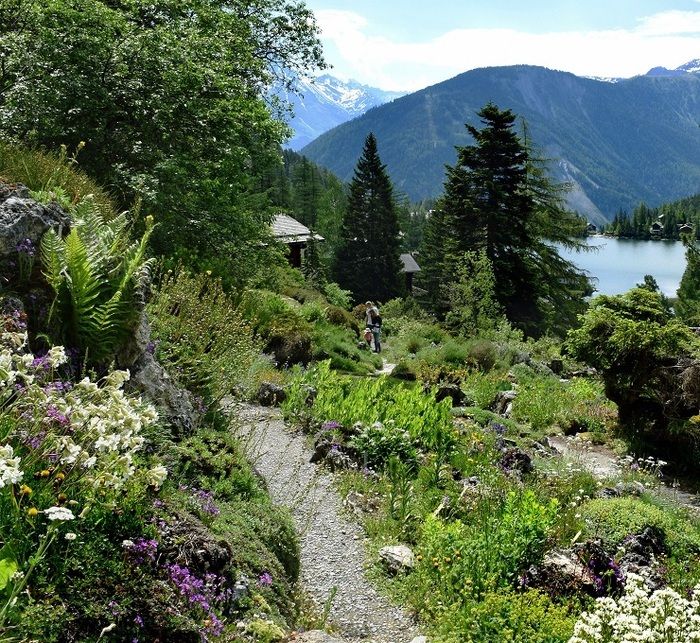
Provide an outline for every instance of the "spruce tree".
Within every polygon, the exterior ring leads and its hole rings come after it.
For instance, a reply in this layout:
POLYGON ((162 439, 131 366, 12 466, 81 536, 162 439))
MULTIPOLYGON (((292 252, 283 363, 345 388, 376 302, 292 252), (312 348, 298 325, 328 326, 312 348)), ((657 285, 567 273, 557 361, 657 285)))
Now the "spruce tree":
POLYGON ((400 251, 400 238, 397 211, 393 195, 393 188, 385 168, 378 155, 376 138, 371 132, 366 138, 362 155, 358 161, 351 184, 346 213, 343 219, 340 242, 335 265, 336 280, 342 287, 351 291, 356 302, 368 300, 386 301, 400 294, 402 290, 400 251))
POLYGON ((438 313, 446 313, 446 300, 440 287, 455 282, 461 256, 466 252, 484 251, 493 268, 496 298, 510 321, 533 336, 548 330, 558 330, 574 321, 575 315, 583 310, 583 296, 590 293, 590 284, 585 276, 556 252, 553 242, 581 249, 585 244, 575 236, 582 233, 586 223, 563 206, 563 188, 547 179, 542 161, 534 156, 527 141, 522 141, 514 129, 516 117, 510 110, 501 110, 490 102, 478 114, 485 127, 466 126, 475 144, 457 148, 458 158, 455 167, 448 167, 444 191, 428 224, 421 254, 422 271, 419 284, 428 291, 427 298, 438 313))
POLYGON ((694 235, 683 235, 682 240, 686 247, 686 268, 683 274, 677 293, 677 300, 674 307, 677 315, 684 321, 692 326, 700 326, 700 253, 695 242, 694 235))

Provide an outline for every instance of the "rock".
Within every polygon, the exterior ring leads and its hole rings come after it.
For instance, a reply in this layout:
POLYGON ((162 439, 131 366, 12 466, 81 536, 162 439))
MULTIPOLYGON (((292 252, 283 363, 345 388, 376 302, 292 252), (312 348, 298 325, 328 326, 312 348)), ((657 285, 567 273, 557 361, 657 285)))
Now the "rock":
POLYGON ((171 520, 159 526, 160 536, 159 551, 167 555, 167 560, 171 560, 184 563, 199 576, 209 573, 220 573, 229 567, 233 558, 233 552, 231 546, 226 540, 219 538, 198 519, 193 514, 174 508, 171 520))
POLYGON ((70 223, 70 218, 57 203, 42 204, 31 198, 28 189, 22 185, 10 185, 0 182, 0 259, 16 258, 18 244, 27 240, 37 249, 42 236, 50 228, 67 230, 70 223))
POLYGON ((381 498, 376 495, 368 495, 360 493, 356 491, 350 491, 345 498, 343 502, 346 507, 354 514, 359 517, 361 517, 366 514, 374 513, 380 509, 381 505, 381 498))
POLYGON ((509 390, 507 391, 500 391, 490 406, 490 410, 505 417, 509 417, 512 407, 512 402, 517 395, 517 391, 513 390, 509 390))
POLYGON ((611 487, 604 487, 599 490, 596 497, 603 498, 611 498, 618 497, 621 495, 619 490, 615 488, 611 487))
POLYGON ((413 640, 409 643, 428 643, 428 641, 427 637, 423 636, 419 636, 412 639, 413 640))
POLYGON ((452 401, 452 406, 455 407, 465 406, 465 396, 460 387, 456 384, 444 383, 439 385, 435 395, 436 402, 440 402, 449 397, 452 401))
POLYGON ((526 452, 516 447, 512 447, 504 450, 504 451, 499 463, 502 468, 506 471, 522 474, 530 473, 533 469, 532 459, 526 452))
POLYGON ((305 385, 302 387, 306 394, 305 397, 305 404, 310 407, 314 405, 317 395, 317 390, 313 387, 309 385, 305 385))
POLYGON ((298 634, 295 638, 291 639, 296 643, 343 643, 342 640, 334 637, 321 630, 313 630, 298 634))
POLYGON ((396 545, 394 546, 385 546, 379 550, 379 557, 390 572, 395 574, 403 571, 407 572, 411 570, 415 567, 415 557, 411 549, 404 545, 396 545))
POLYGON ((595 595, 597 591, 594 575, 579 559, 575 553, 569 550, 553 550, 545 555, 542 563, 538 566, 531 566, 522 579, 523 584, 529 587, 541 588, 553 595, 574 594, 582 591, 591 595, 595 595))
POLYGON ((556 358, 551 360, 547 365, 550 370, 556 375, 561 375, 563 372, 563 360, 556 358))
POLYGON ((285 390, 280 386, 274 383, 266 381, 262 381, 256 394, 256 398, 262 406, 278 406, 285 401, 287 396, 285 390))
POLYGON ((621 482, 615 485, 614 489, 618 492, 618 495, 623 496, 627 496, 631 495, 638 496, 642 494, 646 491, 646 487, 642 483, 638 481, 632 481, 630 482, 621 482))

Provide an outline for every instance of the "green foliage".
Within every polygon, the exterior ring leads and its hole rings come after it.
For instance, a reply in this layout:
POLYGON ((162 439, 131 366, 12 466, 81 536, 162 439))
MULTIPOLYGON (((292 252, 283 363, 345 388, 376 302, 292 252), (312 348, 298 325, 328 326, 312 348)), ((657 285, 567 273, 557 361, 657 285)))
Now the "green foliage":
POLYGON ((674 306, 676 312, 679 317, 688 324, 692 326, 696 326, 700 325, 700 251, 697 247, 694 239, 686 238, 683 239, 686 246, 686 267, 681 280, 677 293, 677 300, 674 306))
POLYGON ((463 603, 467 599, 478 597, 491 590, 514 583, 519 573, 540 559, 544 551, 546 541, 556 519, 559 504, 554 500, 542 505, 531 490, 510 492, 502 499, 491 497, 483 500, 468 523, 458 520, 447 522, 429 516, 423 524, 420 545, 421 563, 416 571, 416 582, 425 596, 430 596, 433 609, 439 604, 463 603))
POLYGON ((396 426, 394 422, 383 424, 376 422, 370 425, 364 425, 359 434, 353 437, 350 444, 362 453, 366 466, 380 471, 390 460, 395 459, 395 468, 399 462, 409 466, 415 465, 417 454, 412 438, 408 432, 396 426))
POLYGON ((252 262, 269 253, 259 242, 269 241, 270 208, 263 177, 279 160, 279 147, 288 131, 273 115, 266 100, 269 87, 278 80, 290 86, 296 73, 302 76, 323 65, 314 16, 302 2, 281 0, 230 1, 198 0, 185 5, 179 0, 112 2, 93 0, 76 4, 74 0, 29 1, 0 3, 0 23, 8 26, 3 35, 4 64, 0 74, 0 132, 2 138, 54 150, 63 144, 70 150, 87 141, 81 160, 86 173, 111 189, 123 208, 140 196, 160 223, 153 240, 157 252, 181 258, 190 267, 215 270, 232 283, 246 282, 252 262))
POLYGON ((649 441, 657 445, 672 438, 683 440, 683 435, 672 437, 668 431, 670 418, 686 415, 686 420, 693 414, 683 408, 682 398, 678 396, 673 369, 669 368, 679 357, 698 354, 698 341, 683 323, 671 316, 660 295, 645 288, 634 288, 623 295, 595 297, 587 313, 581 317, 581 326, 569 332, 567 343, 568 352, 576 359, 586 362, 601 372, 607 397, 617 403, 621 427, 629 438, 649 441))
POLYGON ((682 510, 675 508, 664 508, 634 497, 604 499, 595 499, 586 503, 579 509, 586 526, 586 534, 603 540, 604 544, 613 549, 622 543, 626 536, 639 533, 647 526, 659 528, 664 534, 672 555, 682 560, 700 553, 700 525, 695 521, 691 522, 682 510))
POLYGON ((477 252, 473 251, 465 252, 457 263, 456 282, 446 286, 449 305, 449 311, 445 318, 446 326, 461 335, 469 337, 480 331, 494 326, 501 314, 500 306, 496 297, 496 284, 491 262, 483 249, 477 252))
POLYGON ((443 314, 454 305, 471 307, 466 310, 459 308, 452 321, 457 327, 465 325, 465 332, 472 332, 474 325, 498 317, 500 307, 511 322, 531 335, 538 335, 548 330, 560 331, 572 325, 577 314, 583 310, 583 297, 592 291, 587 277, 559 255, 553 244, 560 243, 571 248, 581 248, 585 245, 576 238, 583 230, 583 221, 563 206, 563 187, 546 178, 542 161, 534 156, 527 140, 523 142, 514 131, 516 115, 489 102, 478 114, 484 126, 481 130, 468 124, 467 129, 475 144, 457 148, 458 158, 456 165, 447 168, 444 192, 427 224, 422 252, 425 262, 420 281, 434 310, 443 314), (439 286, 453 282, 451 298, 447 301, 439 286), (464 252, 478 253, 465 262, 464 252), (484 297, 483 302, 474 310, 475 302, 484 297))
POLYGON ((385 378, 354 380, 331 373, 329 362, 321 362, 305 372, 298 372, 289 386, 287 399, 283 405, 284 415, 302 422, 307 412, 318 422, 333 420, 349 427, 358 422, 370 426, 377 422, 385 426, 392 426, 391 431, 405 431, 413 441, 446 457, 454 445, 454 436, 449 399, 436 404, 433 395, 427 395, 419 388, 408 389, 385 378), (310 410, 306 402, 309 385, 317 390, 316 400, 310 410))
POLYGON ((133 331, 138 320, 137 303, 148 281, 152 260, 146 259, 146 247, 153 228, 153 217, 146 217, 146 230, 138 242, 131 242, 127 216, 123 213, 106 222, 91 196, 87 197, 75 205, 71 213, 72 221, 71 230, 64 240, 53 229, 46 232, 41 243, 41 252, 44 275, 55 295, 48 321, 56 341, 78 349, 94 364, 111 359, 133 331))
POLYGON ((259 355, 261 346, 254 337, 251 327, 245 322, 232 301, 224 292, 220 280, 204 274, 192 275, 182 268, 174 272, 168 271, 162 275, 147 308, 158 359, 176 376, 180 384, 205 397, 208 402, 218 402, 237 385, 246 384, 246 376, 259 355))
POLYGON ((399 227, 392 186, 385 167, 378 157, 376 137, 370 133, 366 139, 362 155, 358 162, 354 177, 351 183, 347 210, 343 219, 341 238, 335 264, 335 273, 338 283, 352 292, 355 302, 370 300, 385 301, 398 295, 402 288, 399 227))
POLYGON ((437 629, 440 634, 439 641, 443 643, 526 643, 567 643, 573 630, 574 618, 567 606, 555 603, 548 595, 536 590, 527 590, 519 593, 509 589, 485 593, 481 601, 468 602, 460 609, 450 605, 439 618, 437 629))
POLYGON ((552 376, 538 376, 532 375, 528 377, 520 377, 518 381, 518 393, 513 402, 512 416, 516 421, 529 423, 533 429, 541 431, 556 426, 567 432, 580 431, 588 431, 601 434, 608 432, 614 427, 616 419, 616 406, 605 398, 602 385, 592 379, 576 378, 565 383, 552 376))
POLYGON ((65 147, 57 154, 43 152, 35 149, 0 141, 0 179, 9 183, 20 183, 26 185, 32 192, 47 195, 63 194, 70 205, 77 203, 91 195, 95 206, 100 209, 105 219, 109 220, 117 215, 113 203, 107 193, 82 171, 77 167, 75 156, 69 158, 65 147))

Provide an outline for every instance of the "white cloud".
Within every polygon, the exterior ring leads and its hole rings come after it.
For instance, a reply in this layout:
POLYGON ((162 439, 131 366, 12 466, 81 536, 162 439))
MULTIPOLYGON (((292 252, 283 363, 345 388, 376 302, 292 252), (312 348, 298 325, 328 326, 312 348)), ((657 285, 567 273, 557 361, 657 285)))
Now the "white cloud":
POLYGON ((671 68, 700 56, 700 11, 666 11, 640 19, 637 28, 586 32, 555 32, 536 34, 510 29, 454 29, 425 42, 396 42, 384 37, 368 35, 371 26, 363 16, 351 11, 317 11, 323 39, 331 48, 335 57, 329 61, 335 65, 334 73, 385 89, 416 90, 477 67, 520 64, 532 64, 571 72, 580 75, 610 77, 627 77, 643 73, 652 67, 662 65, 671 68))

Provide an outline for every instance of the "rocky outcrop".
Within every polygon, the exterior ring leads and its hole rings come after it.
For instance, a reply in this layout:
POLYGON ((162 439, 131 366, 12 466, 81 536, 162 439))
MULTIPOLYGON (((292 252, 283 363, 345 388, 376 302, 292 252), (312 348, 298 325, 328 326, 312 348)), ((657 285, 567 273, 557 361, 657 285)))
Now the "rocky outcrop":
POLYGON ((30 197, 29 190, 21 184, 11 185, 0 182, 0 260, 17 257, 18 247, 29 242, 33 248, 37 248, 43 234, 50 228, 67 230, 70 222, 69 217, 57 203, 42 204, 30 197))
POLYGON ((394 546, 385 546, 379 550, 379 558, 390 573, 395 574, 401 572, 410 572, 415 566, 415 557, 413 551, 408 547, 404 545, 396 545, 394 546))

